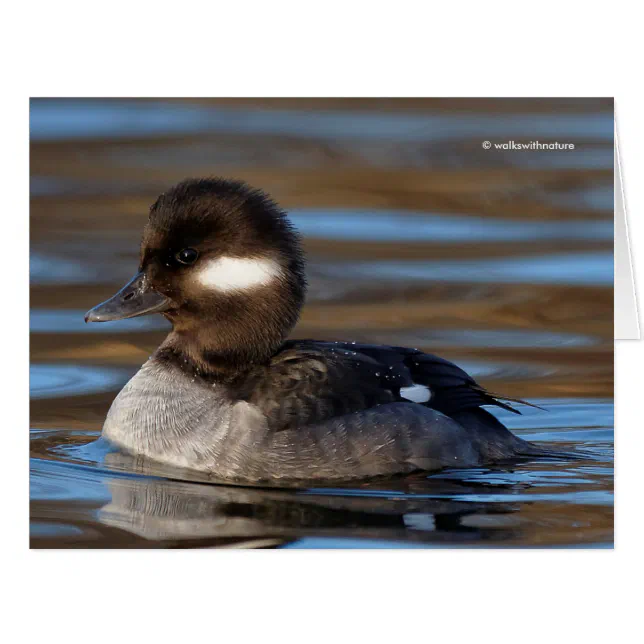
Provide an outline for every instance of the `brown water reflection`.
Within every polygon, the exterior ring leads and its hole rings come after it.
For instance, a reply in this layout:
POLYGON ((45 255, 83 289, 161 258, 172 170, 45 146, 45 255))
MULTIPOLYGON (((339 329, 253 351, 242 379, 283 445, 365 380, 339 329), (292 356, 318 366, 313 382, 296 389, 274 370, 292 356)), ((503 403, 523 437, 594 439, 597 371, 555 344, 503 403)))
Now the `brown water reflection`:
POLYGON ((32 426, 32 438, 32 544, 36 546, 84 546, 305 545, 460 544, 526 545, 603 544, 612 542, 612 435, 613 353, 612 231, 613 149, 612 101, 593 99, 561 100, 199 100, 191 101, 33 101, 32 106, 31 296, 32 426), (150 202, 169 185, 188 176, 217 175, 242 178, 271 192, 293 215, 306 237, 311 293, 295 336, 399 344, 423 348, 457 361, 492 390, 537 401, 551 411, 503 419, 520 433, 585 453, 580 462, 525 463, 512 468, 452 473, 369 484, 354 490, 299 491, 247 489, 196 482, 191 474, 157 470, 85 443, 95 439, 113 397, 165 335, 163 319, 144 319, 94 328, 83 325, 82 313, 120 286, 135 268, 141 231, 150 202), (481 141, 574 142, 575 151, 483 150, 481 141))

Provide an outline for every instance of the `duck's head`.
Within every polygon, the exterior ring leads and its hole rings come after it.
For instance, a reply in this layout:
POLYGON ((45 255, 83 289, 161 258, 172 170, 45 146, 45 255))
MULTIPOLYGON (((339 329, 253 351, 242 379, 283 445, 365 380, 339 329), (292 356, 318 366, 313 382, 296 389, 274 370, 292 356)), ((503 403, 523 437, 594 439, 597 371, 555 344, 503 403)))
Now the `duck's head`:
POLYGON ((298 319, 305 293, 304 263, 299 237, 278 205, 262 192, 251 188, 242 182, 219 179, 185 180, 160 196, 151 208, 141 244, 139 270, 132 280, 111 298, 90 310, 84 318, 89 322, 111 321, 155 313, 162 313, 174 326, 166 344, 169 349, 179 351, 206 371, 209 364, 259 362, 269 357, 282 343, 298 319))

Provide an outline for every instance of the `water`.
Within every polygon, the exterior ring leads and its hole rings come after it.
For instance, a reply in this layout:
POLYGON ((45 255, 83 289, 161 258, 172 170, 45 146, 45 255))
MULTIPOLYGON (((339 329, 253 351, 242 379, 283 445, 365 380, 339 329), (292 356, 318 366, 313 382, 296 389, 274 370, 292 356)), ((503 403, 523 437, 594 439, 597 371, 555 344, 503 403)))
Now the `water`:
POLYGON ((392 102, 310 101, 42 101, 32 103, 31 190, 31 542, 34 547, 201 547, 375 548, 481 546, 611 546, 613 540, 612 107, 601 101, 412 101, 392 102), (576 461, 549 460, 390 479, 339 487, 289 489, 231 486, 188 471, 175 470, 118 453, 100 439, 100 428, 113 397, 165 336, 168 326, 160 316, 100 325, 84 325, 83 312, 112 294, 135 271, 141 231, 149 205, 160 192, 183 177, 213 175, 240 177, 268 190, 289 210, 304 236, 309 259, 310 294, 295 336, 409 345, 456 361, 492 390, 529 400, 547 411, 525 407, 523 416, 494 412, 521 437, 578 454, 576 461), (484 140, 575 142, 575 151, 485 151, 480 146, 484 140))

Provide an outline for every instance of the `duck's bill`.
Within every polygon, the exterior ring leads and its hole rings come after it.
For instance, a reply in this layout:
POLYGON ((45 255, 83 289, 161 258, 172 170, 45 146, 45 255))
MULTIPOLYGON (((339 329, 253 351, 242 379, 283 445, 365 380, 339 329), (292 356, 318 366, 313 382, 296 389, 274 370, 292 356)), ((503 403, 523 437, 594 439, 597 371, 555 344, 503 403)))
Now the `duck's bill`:
POLYGON ((149 287, 146 275, 143 272, 139 273, 115 295, 87 312, 85 316, 85 322, 101 322, 125 319, 165 311, 171 307, 173 301, 149 287))

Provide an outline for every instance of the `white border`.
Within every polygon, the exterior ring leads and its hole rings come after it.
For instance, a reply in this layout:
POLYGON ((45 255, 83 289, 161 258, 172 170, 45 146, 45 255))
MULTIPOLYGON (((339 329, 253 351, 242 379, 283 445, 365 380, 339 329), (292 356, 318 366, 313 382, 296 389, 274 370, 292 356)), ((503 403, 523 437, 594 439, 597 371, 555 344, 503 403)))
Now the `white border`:
POLYGON ((617 421, 618 503, 616 552, 558 551, 235 552, 26 552, 27 361, 27 190, 27 99, 29 95, 139 96, 422 95, 445 96, 616 96, 636 280, 644 284, 636 249, 644 234, 642 95, 640 77, 641 22, 629 3, 614 1, 608 5, 543 1, 537 6, 507 2, 443 5, 400 2, 382 6, 372 2, 281 3, 228 4, 124 2, 96 5, 74 2, 12 4, 5 15, 3 124, 6 143, 3 156, 4 290, 3 430, 5 434, 3 585, 7 592, 5 631, 35 640, 163 642, 208 639, 228 641, 400 641, 404 636, 451 641, 630 641, 640 629, 642 506, 640 489, 644 432, 640 420, 642 342, 617 346, 617 421))

